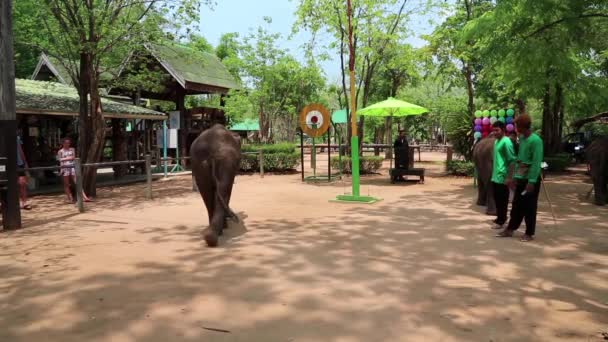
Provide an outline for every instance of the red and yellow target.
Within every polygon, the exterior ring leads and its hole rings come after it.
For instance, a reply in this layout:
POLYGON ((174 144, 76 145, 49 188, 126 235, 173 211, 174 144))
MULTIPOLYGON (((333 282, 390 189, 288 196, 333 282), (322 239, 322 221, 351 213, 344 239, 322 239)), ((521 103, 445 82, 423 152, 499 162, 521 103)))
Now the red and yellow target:
POLYGON ((300 126, 303 132, 312 138, 321 136, 325 134, 329 128, 330 122, 330 115, 329 110, 320 104, 310 104, 303 109, 300 114, 300 126))

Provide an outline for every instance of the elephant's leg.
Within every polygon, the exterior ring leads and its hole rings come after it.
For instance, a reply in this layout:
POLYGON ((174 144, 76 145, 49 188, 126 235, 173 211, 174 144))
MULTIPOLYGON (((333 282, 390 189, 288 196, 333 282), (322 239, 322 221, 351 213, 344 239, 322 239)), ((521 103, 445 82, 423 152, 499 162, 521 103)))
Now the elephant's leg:
POLYGON ((195 176, 195 180, 200 194, 204 202, 208 214, 209 224, 211 223, 211 220, 214 210, 215 185, 212 180, 211 176, 210 167, 206 164, 197 166, 193 165, 193 171, 195 176))
POLYGON ((594 182, 595 200, 595 204, 601 206, 607 205, 606 204, 608 194, 607 185, 607 177, 601 174, 594 177, 593 178, 594 182))
MULTIPOLYGON (((231 195, 234 182, 234 177, 232 177, 232 178, 229 183, 229 184, 226 189, 227 193, 224 197, 227 206, 228 205, 229 207, 230 203, 231 195)), ((225 213, 224 220, 224 228, 228 228, 227 219, 231 217, 230 216, 229 213, 225 213)))
POLYGON ((481 206, 485 206, 487 203, 487 186, 483 179, 479 176, 477 180, 478 190, 478 194, 477 205, 481 206))
POLYGON ((228 214, 226 206, 228 205, 227 200, 229 199, 235 175, 229 165, 225 165, 226 162, 219 160, 215 169, 216 173, 215 177, 211 176, 216 180, 213 202, 214 200, 214 210, 210 221, 209 234, 204 235, 209 246, 213 247, 218 245, 218 237, 222 235, 225 223, 225 219, 228 214))

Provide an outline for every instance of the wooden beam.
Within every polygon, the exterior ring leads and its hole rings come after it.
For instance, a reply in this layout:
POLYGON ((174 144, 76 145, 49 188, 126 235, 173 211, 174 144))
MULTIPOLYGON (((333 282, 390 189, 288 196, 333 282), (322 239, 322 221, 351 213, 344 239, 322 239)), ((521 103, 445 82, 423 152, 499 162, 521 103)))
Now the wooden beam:
POLYGON ((2 203, 2 220, 4 229, 16 229, 21 228, 21 220, 19 200, 19 191, 17 181, 17 136, 15 76, 13 46, 12 17, 12 0, 1 0, 0 5, 0 122, 0 155, 7 158, 6 172, 8 180, 6 191, 0 191, 0 195, 2 203))

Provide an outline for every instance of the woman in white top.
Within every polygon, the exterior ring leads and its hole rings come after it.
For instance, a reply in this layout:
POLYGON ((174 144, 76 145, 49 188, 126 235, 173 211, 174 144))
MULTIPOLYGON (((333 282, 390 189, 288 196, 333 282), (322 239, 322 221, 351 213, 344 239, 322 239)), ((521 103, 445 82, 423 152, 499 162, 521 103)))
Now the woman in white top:
MULTIPOLYGON (((63 141, 62 149, 58 150, 57 158, 63 168, 60 170, 60 174, 63 178, 64 187, 64 191, 67 197, 67 200, 70 204, 75 202, 70 188, 72 180, 76 185, 76 175, 74 165, 74 159, 76 158, 76 154, 75 150, 71 145, 71 139, 66 137, 63 141)), ((92 201, 86 195, 84 191, 82 193, 83 199, 87 202, 92 201)))

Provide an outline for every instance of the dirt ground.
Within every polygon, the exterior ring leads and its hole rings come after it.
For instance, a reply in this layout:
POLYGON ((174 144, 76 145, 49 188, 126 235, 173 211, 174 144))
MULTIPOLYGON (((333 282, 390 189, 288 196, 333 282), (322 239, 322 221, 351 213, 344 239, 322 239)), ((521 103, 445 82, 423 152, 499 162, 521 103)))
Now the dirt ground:
POLYGON ((81 215, 58 196, 34 197, 34 210, 24 214, 24 230, 0 233, 0 341, 113 341, 337 341, 602 341, 601 332, 608 330, 608 208, 597 208, 584 199, 590 187, 583 175, 550 176, 546 184, 559 220, 554 226, 545 196, 541 200, 537 241, 526 244, 514 239, 496 239, 482 210, 474 205, 475 190, 471 179, 428 177, 425 184, 390 185, 386 176, 363 177, 362 192, 384 199, 373 205, 353 205, 328 202, 349 188, 349 182, 313 185, 302 184, 298 175, 238 176, 231 207, 242 217, 242 224, 232 223, 218 249, 207 249, 200 233, 208 223, 201 198, 192 192, 189 176, 154 182, 154 201, 145 201, 143 185, 100 190, 99 199, 81 215))

